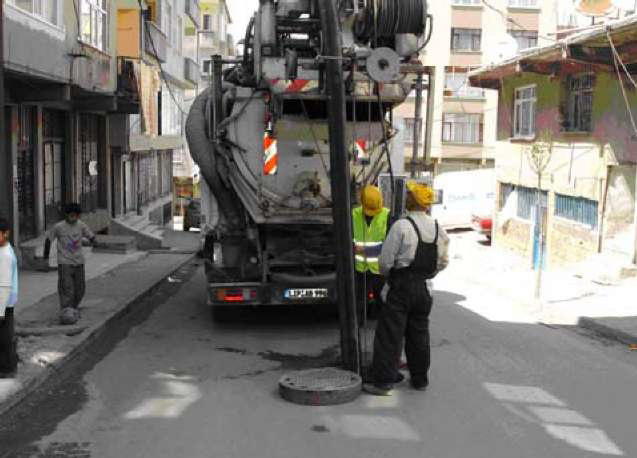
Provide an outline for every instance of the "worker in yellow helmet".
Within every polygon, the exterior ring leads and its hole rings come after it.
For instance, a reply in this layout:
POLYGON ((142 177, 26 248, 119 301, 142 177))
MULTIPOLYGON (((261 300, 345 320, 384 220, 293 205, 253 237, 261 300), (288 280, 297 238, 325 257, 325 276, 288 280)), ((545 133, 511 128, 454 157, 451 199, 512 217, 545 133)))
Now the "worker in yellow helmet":
POLYGON ((434 192, 430 187, 408 181, 406 202, 407 214, 392 225, 379 256, 379 272, 388 279, 386 298, 378 320, 374 342, 373 359, 370 382, 363 385, 364 391, 376 395, 389 395, 396 380, 401 379, 398 375, 398 366, 404 340, 411 385, 418 390, 424 390, 428 384, 428 373, 430 364, 429 317, 433 301, 426 282, 447 266, 449 238, 447 234, 430 215, 431 206, 434 202, 434 192))
POLYGON ((362 312, 365 297, 371 303, 379 298, 383 284, 383 280, 379 273, 378 259, 387 231, 387 226, 389 214, 389 210, 383 206, 383 195, 376 186, 368 185, 362 189, 360 196, 361 205, 353 209, 352 214, 353 238, 355 257, 355 272, 357 304, 359 313, 362 312))

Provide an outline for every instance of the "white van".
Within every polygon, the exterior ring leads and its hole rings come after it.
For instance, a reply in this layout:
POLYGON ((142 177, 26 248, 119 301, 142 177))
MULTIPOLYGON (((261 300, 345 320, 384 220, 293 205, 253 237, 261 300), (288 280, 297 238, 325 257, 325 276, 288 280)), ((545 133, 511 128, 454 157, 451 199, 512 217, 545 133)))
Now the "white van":
POLYGON ((432 208, 432 214, 442 226, 448 229, 459 228, 472 228, 472 216, 477 215, 491 216, 495 208, 495 169, 476 169, 476 170, 441 173, 434 178, 434 189, 437 193, 437 203, 432 208))

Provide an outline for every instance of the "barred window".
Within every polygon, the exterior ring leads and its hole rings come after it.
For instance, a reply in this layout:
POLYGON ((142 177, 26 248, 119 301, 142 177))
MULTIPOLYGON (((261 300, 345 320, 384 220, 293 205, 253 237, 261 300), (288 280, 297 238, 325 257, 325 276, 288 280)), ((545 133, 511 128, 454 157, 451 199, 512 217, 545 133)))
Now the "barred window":
POLYGON ((479 6, 482 4, 482 0, 452 0, 452 4, 454 5, 467 6, 479 6))
MULTIPOLYGON (((518 197, 517 216, 523 219, 532 220, 536 212, 538 196, 538 192, 537 189, 520 186, 516 186, 518 197)), ((548 195, 546 191, 541 191, 540 196, 541 201, 540 203, 541 207, 546 208, 547 206, 548 195)))
POLYGON ((593 74, 576 75, 568 77, 566 82, 567 88, 565 113, 566 117, 563 127, 565 131, 578 132, 590 132, 592 127, 593 84, 594 78, 593 74))
POLYGON ((452 28, 451 37, 451 51, 481 51, 481 41, 482 29, 456 28, 452 28))
POLYGON ((538 8, 538 0, 509 0, 508 6, 514 8, 538 8))
POLYGON ((443 113, 443 119, 442 142, 473 144, 481 144, 483 140, 483 126, 481 114, 465 114, 443 113))
POLYGON ((469 81, 467 72, 457 72, 453 71, 445 73, 445 91, 450 93, 444 95, 449 95, 455 97, 480 98, 484 97, 484 91, 482 88, 472 87, 469 81))
POLYGON ((509 30, 509 34, 515 39, 518 45, 518 50, 524 50, 529 48, 533 48, 538 46, 538 31, 514 30, 509 30))
POLYGON ((584 198, 556 194, 555 215, 569 220, 589 226, 592 229, 596 229, 598 225, 598 202, 584 198))

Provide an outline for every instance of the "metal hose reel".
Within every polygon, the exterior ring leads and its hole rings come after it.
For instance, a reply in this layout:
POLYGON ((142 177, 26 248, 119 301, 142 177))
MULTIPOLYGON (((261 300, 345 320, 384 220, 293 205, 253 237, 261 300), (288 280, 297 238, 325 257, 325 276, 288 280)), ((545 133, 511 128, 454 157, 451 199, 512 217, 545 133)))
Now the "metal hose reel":
POLYGON ((367 58, 366 63, 367 72, 374 81, 381 83, 390 83, 400 79, 400 57, 394 50, 384 47, 372 49, 370 56, 367 58))
POLYGON ((369 0, 365 9, 359 13, 354 30, 357 39, 362 42, 367 42, 373 38, 393 37, 397 34, 413 34, 419 36, 425 33, 427 22, 427 0, 369 0))

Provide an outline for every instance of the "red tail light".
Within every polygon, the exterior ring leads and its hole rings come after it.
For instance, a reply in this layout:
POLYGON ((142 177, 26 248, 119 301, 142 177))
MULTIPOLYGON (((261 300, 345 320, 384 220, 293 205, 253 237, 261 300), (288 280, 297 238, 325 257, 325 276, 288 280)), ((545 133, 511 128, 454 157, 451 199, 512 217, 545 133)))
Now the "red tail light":
POLYGON ((238 302, 253 301, 257 299, 257 291, 253 289, 217 289, 215 295, 215 297, 218 302, 238 302))

